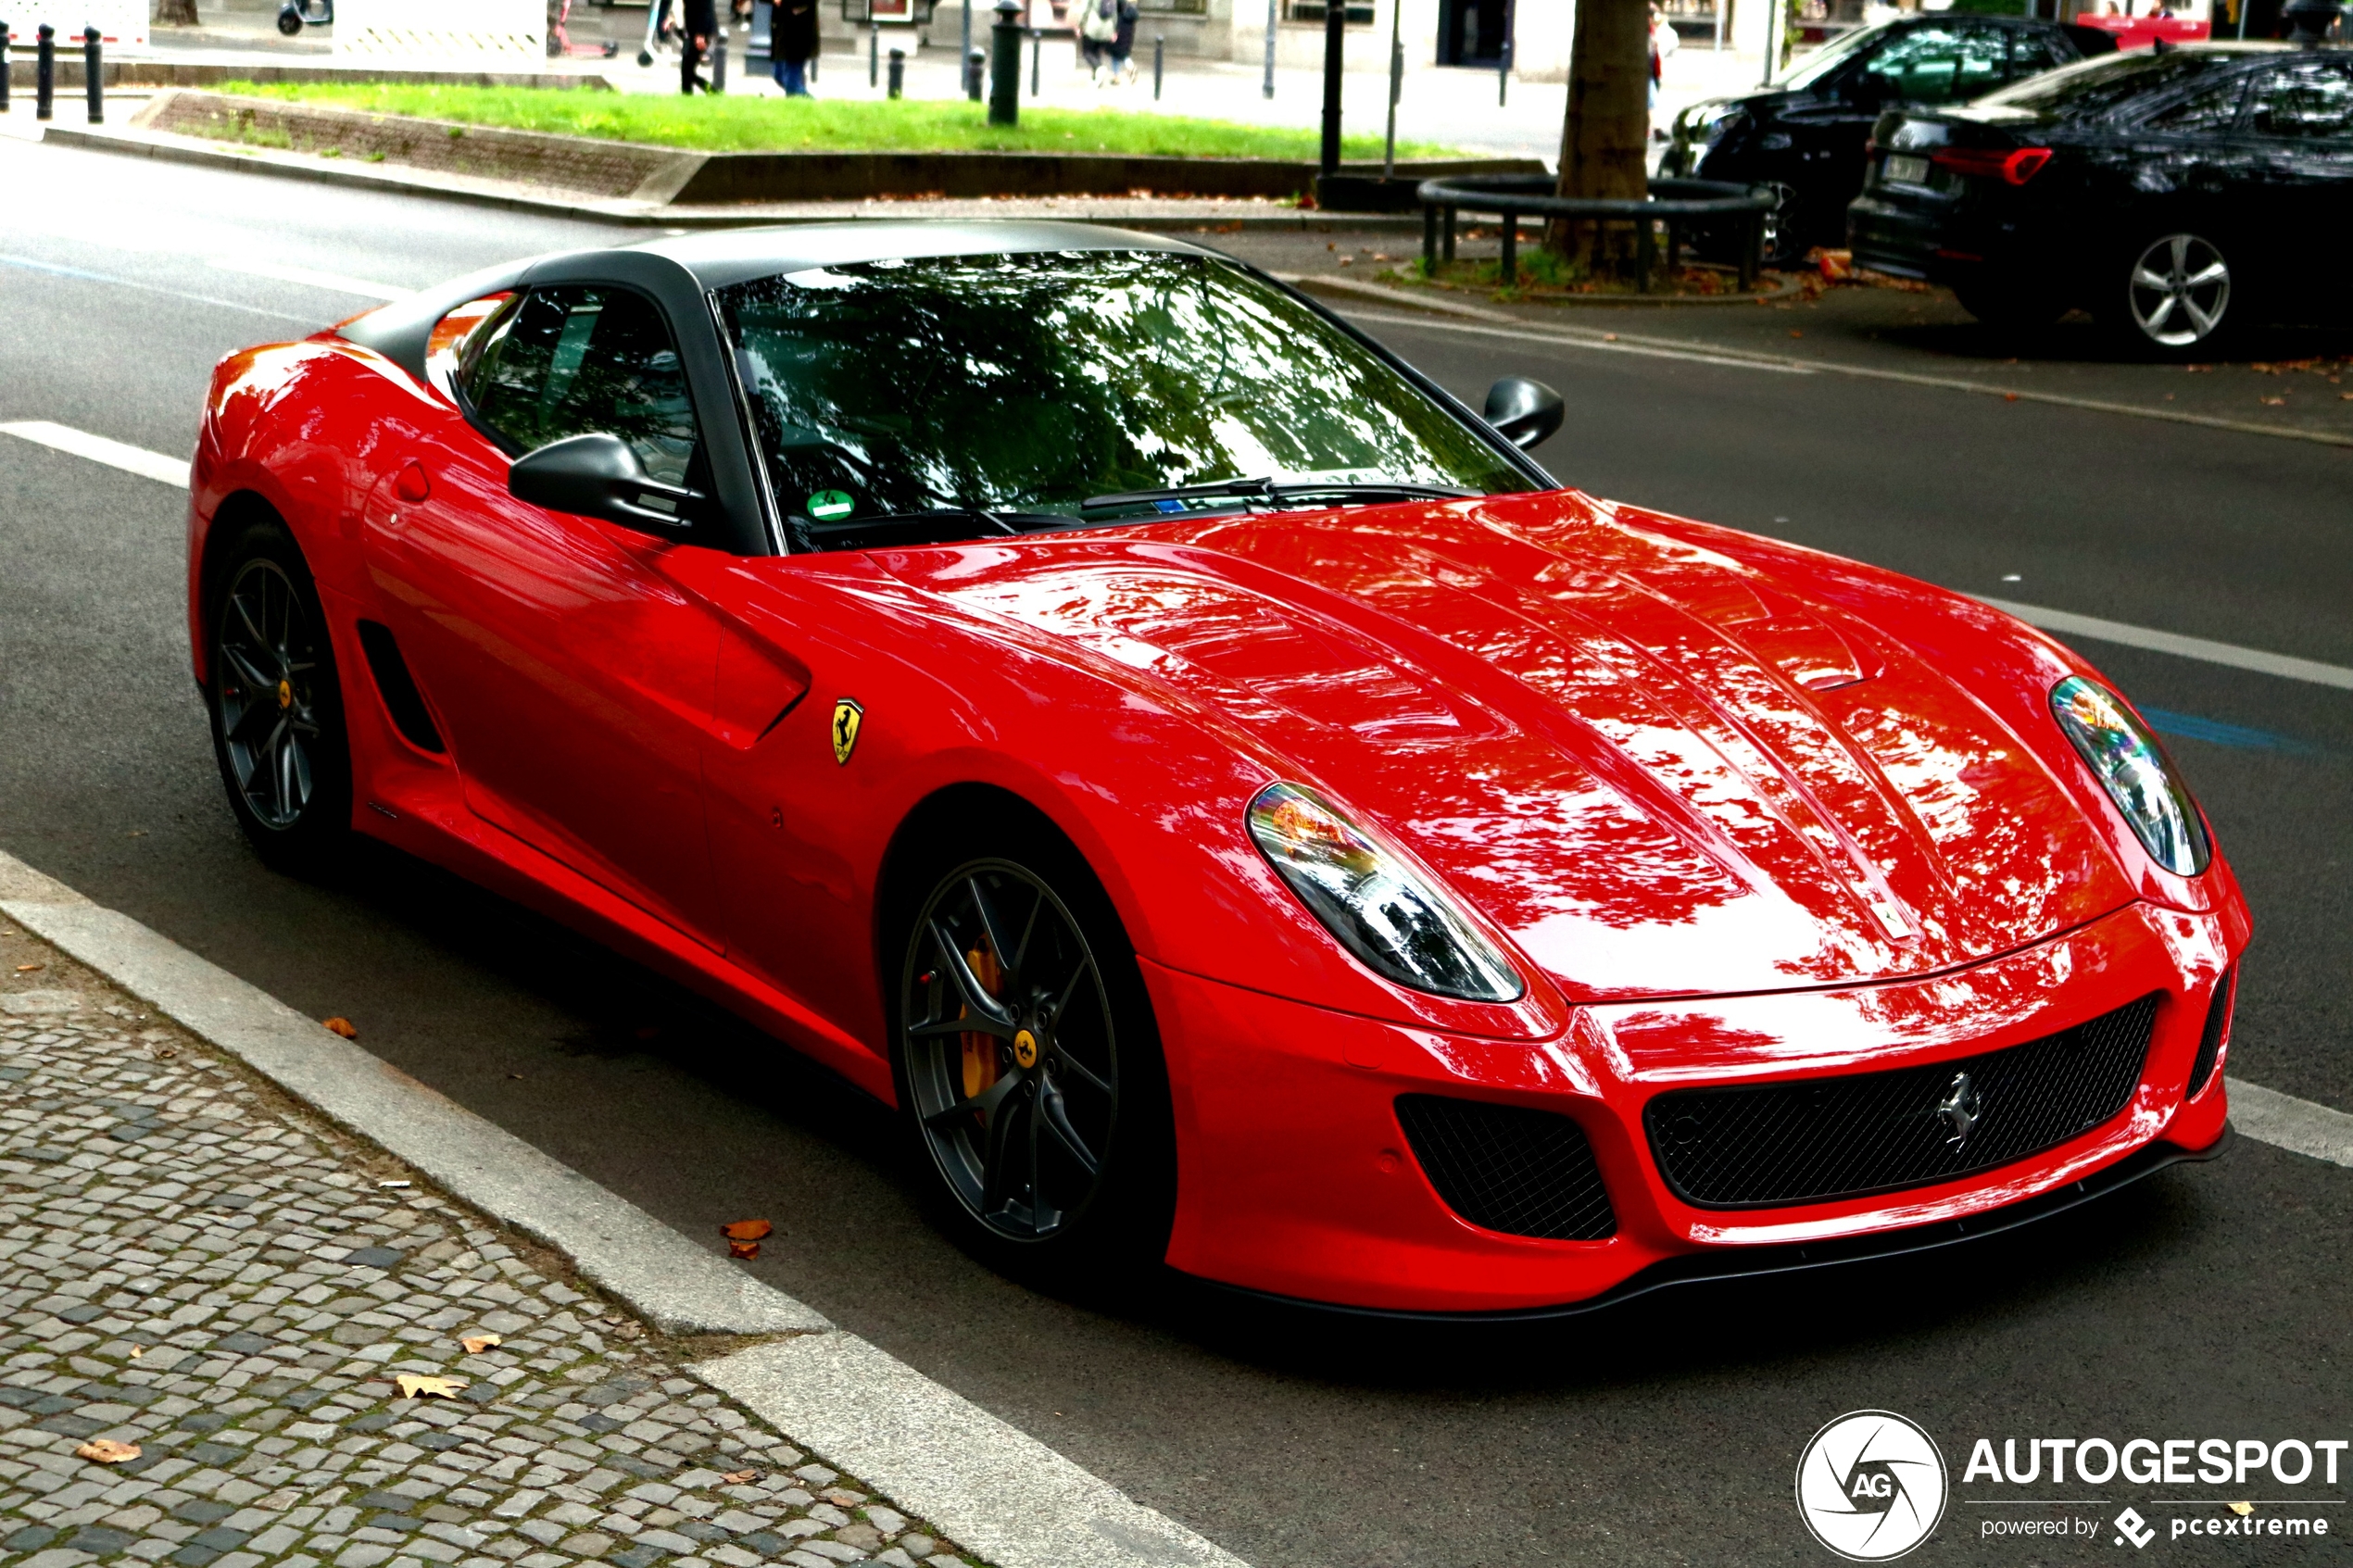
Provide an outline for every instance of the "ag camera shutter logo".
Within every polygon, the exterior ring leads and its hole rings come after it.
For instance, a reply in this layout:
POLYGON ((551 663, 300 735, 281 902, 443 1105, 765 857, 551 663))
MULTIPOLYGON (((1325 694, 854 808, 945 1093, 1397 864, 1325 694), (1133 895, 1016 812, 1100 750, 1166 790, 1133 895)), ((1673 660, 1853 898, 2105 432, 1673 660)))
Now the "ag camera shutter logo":
POLYGON ((1941 1520, 1948 1499, 1948 1475, 1940 1450, 1922 1428, 1901 1414, 1869 1409, 1845 1414, 1822 1426, 1806 1445, 1797 1469, 1795 1491, 1800 1515, 1817 1540, 1829 1550, 1852 1562, 1878 1562, 1902 1557, 1928 1537, 1941 1520))

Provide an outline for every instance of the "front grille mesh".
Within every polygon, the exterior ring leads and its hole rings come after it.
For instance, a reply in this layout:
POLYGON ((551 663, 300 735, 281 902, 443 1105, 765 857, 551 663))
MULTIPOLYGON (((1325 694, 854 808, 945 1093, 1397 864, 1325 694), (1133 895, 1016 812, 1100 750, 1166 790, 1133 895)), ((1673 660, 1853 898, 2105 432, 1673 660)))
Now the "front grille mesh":
POLYGON ((2158 1005, 2152 995, 2064 1032, 2001 1050, 1922 1066, 1733 1088, 1673 1091, 1655 1097, 1644 1110, 1645 1127, 1661 1173, 1676 1195, 1697 1207, 1767 1207, 1856 1196, 1936 1183, 1998 1167, 2054 1147, 2105 1123, 2122 1110, 2143 1074, 2158 1005), (1956 1139, 1957 1121, 1941 1108, 1957 1098, 1976 1117, 1965 1136, 1956 1139))
POLYGON ((1396 1113, 1416 1158, 1448 1207, 1476 1225, 1505 1234, 1560 1240, 1604 1240, 1616 1234, 1615 1214, 1586 1135, 1577 1122, 1566 1116, 1523 1108, 1427 1095, 1405 1095, 1396 1100, 1396 1113))
POLYGON ((2226 970, 2215 988, 2196 1054, 2188 1079, 2187 1098, 2195 1098, 2206 1088, 2214 1071, 2228 1027, 2234 997, 2236 973, 2234 965, 2226 970))

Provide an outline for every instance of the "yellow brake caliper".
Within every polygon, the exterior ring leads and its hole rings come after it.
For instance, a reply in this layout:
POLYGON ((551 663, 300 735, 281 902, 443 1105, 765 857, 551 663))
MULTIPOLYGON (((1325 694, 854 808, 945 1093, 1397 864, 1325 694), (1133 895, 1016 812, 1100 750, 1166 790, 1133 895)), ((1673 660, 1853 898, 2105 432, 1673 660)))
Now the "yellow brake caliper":
MULTIPOLYGON (((999 1058, 996 1039, 989 1035, 967 1032, 961 1035, 963 1084, 966 1099, 976 1098, 999 1078, 999 1058)), ((986 937, 964 956, 982 990, 995 997, 1002 980, 1001 968, 986 937)), ((969 1007, 960 1008, 960 1017, 971 1015, 969 1007)))

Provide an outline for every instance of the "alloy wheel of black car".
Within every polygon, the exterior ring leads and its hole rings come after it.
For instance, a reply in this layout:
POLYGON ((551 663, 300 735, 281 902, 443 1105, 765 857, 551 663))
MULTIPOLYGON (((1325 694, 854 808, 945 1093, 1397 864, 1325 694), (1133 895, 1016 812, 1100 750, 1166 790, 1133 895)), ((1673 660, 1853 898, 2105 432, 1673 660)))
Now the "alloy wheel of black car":
POLYGON ((1768 182, 1765 186, 1778 196, 1777 205, 1763 215, 1761 259, 1768 267, 1787 268, 1801 262, 1809 248, 1796 191, 1787 183, 1768 182))
POLYGON ((2127 301, 2133 325, 2150 346, 2179 352, 2210 341, 2223 327, 2231 298, 2233 279, 2221 249, 2195 233, 2176 232, 2157 237, 2145 245, 2133 261, 2126 283, 2127 301))
POLYGON ((265 859, 282 870, 314 871, 348 829, 349 771, 334 660, 316 594, 293 543, 274 527, 252 529, 233 550, 211 609, 210 708, 217 758, 238 822, 265 859))
POLYGON ((1123 1041, 1102 958, 1071 909, 1046 880, 1015 861, 991 859, 962 865, 937 883, 914 922, 903 976, 900 1035, 906 1092, 934 1164, 961 1208, 995 1236, 1013 1243, 1050 1243, 1085 1219, 1108 1184, 1122 1132, 1123 1041))

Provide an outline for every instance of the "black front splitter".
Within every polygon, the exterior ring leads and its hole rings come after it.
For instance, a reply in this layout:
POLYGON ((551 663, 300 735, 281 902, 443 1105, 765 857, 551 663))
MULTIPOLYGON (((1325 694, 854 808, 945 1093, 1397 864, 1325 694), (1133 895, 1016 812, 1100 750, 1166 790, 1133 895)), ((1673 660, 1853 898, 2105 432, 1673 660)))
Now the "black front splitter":
POLYGON ((2106 1196, 2174 1164, 2216 1160, 2231 1147, 2236 1133, 2226 1124, 2222 1135, 2206 1148, 2194 1150, 2155 1142, 2109 1166, 2035 1198, 1983 1212, 1923 1226, 1800 1245, 1716 1249, 1663 1260, 1594 1297, 1560 1304, 1485 1311, 1429 1311, 1333 1304, 1202 1280, 1218 1290, 1266 1303, 1361 1318, 1440 1323, 1503 1323, 1559 1319, 1603 1311, 1655 1291, 1679 1286, 1769 1276, 1927 1252, 1979 1240, 2045 1220, 2106 1196))

